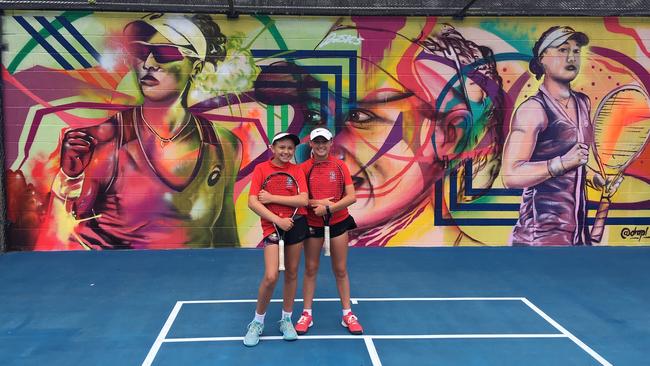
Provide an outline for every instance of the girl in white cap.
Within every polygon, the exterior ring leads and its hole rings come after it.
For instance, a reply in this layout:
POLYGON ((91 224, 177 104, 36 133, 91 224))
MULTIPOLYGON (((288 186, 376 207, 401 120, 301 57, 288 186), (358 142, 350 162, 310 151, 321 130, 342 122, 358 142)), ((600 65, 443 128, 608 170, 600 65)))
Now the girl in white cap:
POLYGON ((337 164, 343 174, 344 192, 341 199, 333 201, 329 199, 309 199, 310 208, 308 212, 309 234, 304 246, 305 260, 305 272, 303 282, 303 289, 304 307, 303 312, 295 327, 298 334, 305 334, 313 324, 312 306, 316 284, 316 276, 318 271, 321 251, 324 241, 324 225, 323 216, 331 213, 331 247, 332 269, 334 273, 342 307, 342 325, 347 328, 350 333, 358 335, 363 333, 363 329, 356 316, 351 310, 350 293, 350 283, 347 268, 348 236, 347 231, 356 228, 356 224, 353 218, 348 212, 347 207, 356 202, 355 191, 349 170, 344 162, 330 155, 333 135, 330 131, 324 128, 317 128, 310 132, 310 145, 313 157, 300 165, 303 170, 308 175, 316 162, 329 160, 337 164))
POLYGON ((279 327, 284 340, 291 341, 296 340, 297 336, 291 320, 293 306, 297 284, 297 275, 303 241, 307 235, 306 208, 308 201, 307 187, 303 171, 291 161, 294 155, 296 146, 300 141, 297 136, 286 132, 280 132, 273 137, 271 147, 273 155, 272 159, 257 165, 253 171, 247 206, 260 216, 263 233, 264 255, 264 274, 258 290, 257 303, 254 318, 249 324, 243 341, 245 346, 253 347, 259 342, 259 336, 263 333, 265 315, 278 278, 279 244, 280 239, 277 234, 274 225, 285 231, 285 261, 282 314, 279 327), (263 189, 263 183, 267 177, 278 172, 288 173, 296 180, 300 194, 292 196, 276 196, 263 189), (265 205, 270 203, 299 208, 293 218, 283 218, 270 211, 265 205))

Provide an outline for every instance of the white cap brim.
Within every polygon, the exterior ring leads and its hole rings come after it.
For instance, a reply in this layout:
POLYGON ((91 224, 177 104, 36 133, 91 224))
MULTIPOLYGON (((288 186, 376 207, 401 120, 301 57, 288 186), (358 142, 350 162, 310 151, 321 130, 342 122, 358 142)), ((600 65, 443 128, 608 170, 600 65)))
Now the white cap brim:
POLYGON ((332 133, 328 130, 324 128, 317 128, 310 132, 310 140, 313 140, 319 136, 324 138, 329 141, 333 138, 333 137, 332 133))
POLYGON ((196 52, 191 56, 205 61, 207 46, 206 39, 199 27, 190 20, 183 16, 175 15, 165 15, 161 16, 154 14, 150 14, 140 19, 129 23, 127 27, 132 24, 145 24, 153 28, 165 38, 175 45, 190 48, 196 52))
POLYGON ((539 47, 538 52, 536 56, 540 56, 546 49, 550 47, 555 48, 559 47, 573 37, 586 38, 586 34, 579 32, 567 27, 560 27, 546 36, 539 47))
POLYGON ((283 132, 276 134, 273 138, 270 144, 274 144, 277 141, 284 138, 289 138, 293 141, 295 145, 299 145, 300 141, 299 137, 293 134, 287 132, 283 132))

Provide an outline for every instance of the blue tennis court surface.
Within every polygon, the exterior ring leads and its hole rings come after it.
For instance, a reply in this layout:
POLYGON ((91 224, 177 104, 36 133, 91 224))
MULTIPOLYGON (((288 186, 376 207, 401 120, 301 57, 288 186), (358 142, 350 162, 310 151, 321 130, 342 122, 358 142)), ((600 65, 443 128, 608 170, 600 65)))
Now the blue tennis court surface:
MULTIPOLYGON (((318 348, 324 348, 320 353, 334 351, 342 357, 324 357, 335 364, 356 364, 360 359, 369 364, 380 365, 391 359, 391 354, 398 354, 387 364, 418 364, 432 358, 431 349, 439 347, 442 354, 445 347, 452 347, 439 362, 444 363, 446 357, 462 356, 465 352, 453 351, 454 347, 479 347, 482 341, 501 352, 491 352, 474 358, 488 364, 525 364, 548 365, 571 361, 575 364, 608 364, 606 360, 578 340, 526 299, 522 298, 370 298, 353 300, 355 311, 369 315, 363 318, 368 325, 363 337, 349 335, 346 330, 338 326, 336 316, 327 317, 329 321, 300 338, 308 344, 292 351, 272 325, 263 340, 279 343, 282 349, 266 351, 272 353, 279 352, 278 357, 287 351, 306 360, 318 353, 318 348), (533 360, 528 360, 527 346, 545 349, 533 360), (452 343, 443 346, 437 345, 438 340, 456 340, 456 346, 452 343), (503 356, 519 352, 523 357, 504 360, 503 356), (395 326, 396 321, 412 325, 407 328, 395 326), (556 350, 565 349, 559 359, 556 350), (381 356, 375 342, 380 344, 381 356), (404 353, 402 347, 408 348, 409 352, 404 353), (399 319, 394 318, 400 310, 399 319), (564 342, 556 342, 559 337, 564 342)), ((257 354, 241 347, 241 325, 250 320, 249 308, 256 300, 209 300, 201 301, 177 302, 143 364, 166 364, 163 360, 192 360, 192 364, 201 363, 200 358, 214 348, 213 342, 230 344, 216 346, 226 351, 214 356, 222 361, 249 359, 250 365, 256 365, 257 354)), ((338 299, 317 299, 319 312, 338 314, 338 299)), ((470 360, 457 359, 464 364, 470 360)))
MULTIPOLYGON (((219 249, 215 250, 27 253, 11 253, 0 256, 0 356, 3 365, 287 365, 297 364, 350 365, 644 365, 650 341, 650 319, 646 305, 650 299, 650 248, 411 248, 351 249, 349 258, 354 310, 366 329, 363 336, 352 336, 340 324, 340 305, 327 259, 323 260, 314 307, 314 327, 296 342, 284 342, 276 325, 281 311, 281 285, 277 289, 267 314, 264 334, 258 347, 245 348, 241 339, 254 312, 256 291, 262 271, 262 251, 256 250, 219 249)), ((299 299, 294 310, 294 322, 303 306, 299 299)))

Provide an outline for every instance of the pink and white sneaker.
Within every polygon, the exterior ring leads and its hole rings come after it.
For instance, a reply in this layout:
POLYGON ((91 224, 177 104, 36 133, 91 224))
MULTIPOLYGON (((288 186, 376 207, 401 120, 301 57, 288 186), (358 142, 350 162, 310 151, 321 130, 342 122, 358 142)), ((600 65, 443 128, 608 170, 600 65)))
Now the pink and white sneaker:
POLYGON ((312 326, 313 326, 313 318, 309 313, 305 312, 303 312, 300 318, 297 322, 295 326, 295 329, 298 335, 302 335, 307 333, 308 329, 312 326))
POLYGON ((363 334, 363 329, 356 316, 351 312, 344 316, 343 316, 341 324, 348 329, 350 333, 355 335, 359 335, 363 334))

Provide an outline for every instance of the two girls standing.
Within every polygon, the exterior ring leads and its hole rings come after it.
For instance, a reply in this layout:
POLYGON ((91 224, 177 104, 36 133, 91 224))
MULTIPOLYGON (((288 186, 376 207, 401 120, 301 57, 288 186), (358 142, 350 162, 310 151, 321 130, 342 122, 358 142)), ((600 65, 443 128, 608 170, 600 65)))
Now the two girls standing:
POLYGON ((284 275, 283 302, 282 316, 279 327, 285 341, 297 340, 297 334, 305 334, 313 324, 312 305, 324 234, 324 223, 322 217, 331 213, 331 241, 332 267, 343 309, 342 314, 342 324, 353 334, 362 334, 363 330, 350 306, 350 287, 347 269, 348 236, 347 231, 356 227, 354 220, 347 211, 347 207, 356 201, 354 189, 349 171, 341 161, 330 157, 333 136, 326 128, 316 128, 310 134, 310 144, 313 157, 299 166, 291 163, 296 147, 300 142, 298 136, 285 132, 277 133, 271 141, 272 159, 257 166, 253 172, 248 204, 253 211, 260 216, 263 232, 265 270, 258 292, 257 304, 254 319, 249 323, 244 340, 245 346, 254 346, 259 342, 259 338, 263 331, 266 311, 278 278, 279 238, 273 225, 285 231, 285 249, 286 267, 284 275), (346 191, 340 200, 333 202, 329 199, 308 199, 306 177, 314 163, 329 159, 338 164, 343 173, 346 191), (261 188, 266 177, 278 171, 286 172, 295 178, 300 193, 292 196, 273 195, 261 188), (306 262, 303 286, 304 308, 302 314, 294 329, 291 319, 297 283, 297 275, 303 241, 306 262), (270 203, 279 204, 298 208, 294 218, 283 218, 273 213, 265 206, 270 203), (310 210, 304 209, 309 204, 310 210))

